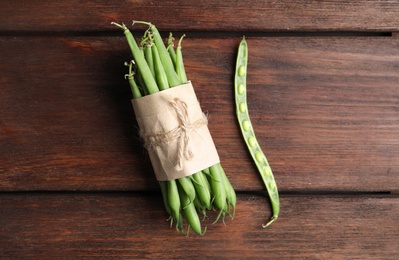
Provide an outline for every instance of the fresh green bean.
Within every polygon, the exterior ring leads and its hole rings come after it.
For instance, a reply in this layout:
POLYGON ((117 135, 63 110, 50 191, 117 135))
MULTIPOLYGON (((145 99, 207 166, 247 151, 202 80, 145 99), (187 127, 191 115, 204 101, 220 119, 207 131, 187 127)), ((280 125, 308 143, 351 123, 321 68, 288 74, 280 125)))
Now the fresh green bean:
POLYGON ((173 223, 173 219, 171 215, 171 211, 168 200, 168 194, 167 185, 166 181, 159 181, 159 184, 160 186, 163 199, 163 201, 165 209, 169 215, 171 220, 171 227, 173 223))
POLYGON ((183 34, 180 39, 178 43, 178 45, 176 49, 176 71, 181 81, 181 83, 185 83, 187 82, 187 78, 186 74, 183 60, 181 43, 183 39, 185 36, 185 34, 183 34))
POLYGON ((229 211, 228 210, 226 199, 226 192, 224 187, 222 173, 219 168, 220 164, 215 164, 209 168, 210 174, 210 179, 209 177, 212 192, 213 196, 213 202, 216 207, 220 210, 220 212, 215 221, 215 223, 217 222, 219 218, 223 215, 223 220, 225 213, 229 211))
POLYGON ((201 229, 201 224, 197 212, 195 208, 194 201, 191 201, 180 185, 178 189, 181 202, 182 205, 186 205, 183 209, 183 213, 186 219, 189 226, 187 230, 187 236, 190 227, 197 233, 201 235, 205 234, 203 233, 201 229))
POLYGON ((154 46, 151 47, 154 64, 155 75, 156 81, 160 90, 164 90, 169 88, 169 86, 165 71, 163 66, 162 65, 157 48, 154 46))
POLYGON ((198 196, 196 196, 194 200, 194 203, 195 207, 199 213, 201 213, 202 216, 203 214, 204 220, 207 216, 206 214, 206 210, 207 208, 203 205, 198 196))
POLYGON ((206 168, 202 170, 203 174, 208 175, 210 174, 209 168, 206 168))
POLYGON ((146 86, 145 86, 150 94, 152 94, 158 92, 159 90, 154 77, 153 77, 150 69, 146 61, 143 53, 138 46, 132 34, 125 24, 118 24, 114 22, 111 23, 115 25, 123 30, 127 41, 132 53, 138 68, 141 74, 146 86))
POLYGON ((132 60, 129 64, 125 63, 125 65, 129 66, 129 73, 124 76, 127 78, 131 89, 132 95, 134 99, 142 97, 142 95, 134 79, 134 73, 132 70, 133 66, 133 62, 132 60))
MULTIPOLYGON (((192 203, 194 200, 196 196, 196 193, 195 188, 190 178, 186 177, 184 177, 177 179, 177 180, 184 191, 188 198, 190 203, 192 203)), ((183 208, 187 206, 186 204, 182 204, 182 206, 183 208)))
POLYGON ((211 209, 211 196, 209 186, 209 184, 207 180, 201 171, 192 175, 193 181, 196 191, 197 196, 203 207, 207 209, 211 209))
POLYGON ((170 33, 167 41, 167 49, 173 64, 176 65, 176 54, 174 48, 174 42, 173 44, 174 39, 172 33, 170 33))
POLYGON ((174 68, 174 65, 170 56, 166 48, 162 38, 157 28, 152 24, 147 22, 139 21, 133 21, 133 24, 138 23, 145 24, 149 26, 152 32, 154 40, 156 46, 162 63, 164 67, 165 71, 169 84, 170 87, 174 87, 180 85, 181 85, 180 79, 179 78, 174 68))
MULTIPOLYGON (((136 70, 135 74, 137 81, 137 82, 141 88, 144 95, 145 96, 150 94, 143 77, 141 72, 138 68, 137 63, 136 66, 136 70)), ((144 51, 142 47, 139 47, 140 52, 144 54, 144 51)), ((159 89, 158 86, 157 88, 159 89)))
POLYGON ((137 83, 140 90, 141 88, 142 92, 142 93, 144 96, 149 95, 148 89, 146 87, 145 83, 141 74, 139 70, 136 70, 135 75, 135 79, 137 79, 137 83))
POLYGON ((145 58, 153 76, 156 77, 155 73, 154 62, 152 50, 152 46, 153 44, 151 42, 144 45, 144 52, 145 58))
POLYGON ((254 130, 251 123, 248 111, 247 103, 246 82, 248 59, 248 47, 245 38, 243 38, 239 45, 236 64, 235 77, 235 94, 236 112, 240 128, 244 139, 251 155, 255 163, 265 185, 271 201, 273 214, 271 218, 267 223, 262 225, 265 228, 277 220, 280 210, 279 196, 277 186, 270 166, 266 157, 262 151, 260 146, 255 136, 254 130))
MULTIPOLYGON (((226 197, 228 205, 232 207, 232 210, 231 217, 233 217, 235 216, 236 198, 236 194, 233 188, 224 171, 221 165, 220 166, 220 171, 223 173, 221 174, 222 178, 223 184, 225 188, 226 193, 226 197)), ((228 211, 230 215, 230 210, 228 210, 228 211)))
POLYGON ((177 184, 175 180, 166 181, 167 185, 168 203, 170 208, 170 212, 172 217, 176 222, 176 229, 179 230, 183 230, 182 225, 182 219, 180 211, 181 204, 177 184))

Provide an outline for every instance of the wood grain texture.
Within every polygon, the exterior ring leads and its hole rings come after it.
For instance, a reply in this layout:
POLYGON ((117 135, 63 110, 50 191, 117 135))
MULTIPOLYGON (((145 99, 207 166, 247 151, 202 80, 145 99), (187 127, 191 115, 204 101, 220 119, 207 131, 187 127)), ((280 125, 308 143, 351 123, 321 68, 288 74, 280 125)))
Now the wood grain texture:
MULTIPOLYGON (((180 259, 395 259, 399 259, 399 2, 394 0, 324 1, 315 0, 215 1, 204 0, 170 1, 129 0, 117 1, 38 0, 26 1, 17 0, 1 2, 0 31, 0 259, 163 259, 167 258, 180 259), (189 237, 184 237, 168 225, 157 181, 137 133, 137 126, 130 103, 130 91, 124 76, 128 69, 122 64, 131 58, 122 32, 110 21, 130 23, 132 19, 152 21, 164 35, 171 31, 177 36, 186 33, 183 49, 187 74, 192 81, 203 109, 209 116, 209 126, 225 170, 239 196, 235 219, 226 218, 227 227, 220 223, 212 224, 218 212, 211 212, 205 222, 208 228, 204 237, 191 233, 189 237), (236 120, 233 101, 233 77, 237 48, 243 34, 249 44, 248 106, 257 137, 273 169, 280 193, 281 213, 277 222, 265 230, 260 227, 271 215, 270 203, 261 180, 242 140, 236 120)), ((135 25, 133 32, 137 36, 146 28, 135 25)))
POLYGON ((200 31, 260 32, 269 31, 381 31, 388 32, 399 30, 399 3, 394 0, 375 1, 371 0, 347 1, 320 1, 312 0, 300 1, 282 0, 278 1, 272 0, 261 1, 239 0, 217 1, 205 0, 165 1, 136 0, 132 1, 80 1, 74 0, 52 1, 4 1, 1 6, 2 12, 0 19, 0 32, 31 32, 50 31, 54 32, 71 31, 87 32, 112 30, 111 21, 130 23, 131 20, 146 20, 157 24, 161 29, 181 31, 181 30, 200 31))
MULTIPOLYGON (((270 38, 248 38, 250 53, 248 83, 249 109, 257 136, 271 164, 281 191, 397 191, 399 180, 399 115, 399 73, 399 39, 387 37, 274 37, 270 38)), ((0 189, 4 191, 21 190, 150 190, 158 188, 147 157, 138 138, 137 128, 130 103, 129 89, 123 76, 126 72, 123 62, 131 58, 123 37, 0 37, 0 148, 0 189)), ((197 38, 188 36, 183 45, 187 74, 193 82, 202 107, 210 116, 210 129, 222 160, 222 164, 237 190, 264 190, 263 185, 246 150, 237 126, 233 102, 233 79, 235 54, 240 38, 197 38)))
POLYGON ((373 196, 368 198, 356 196, 282 196, 283 211, 280 219, 268 229, 262 229, 261 224, 270 213, 264 196, 256 195, 239 195, 236 216, 233 220, 226 219, 227 227, 221 223, 210 224, 215 214, 210 215, 207 233, 202 237, 192 233, 186 238, 168 226, 160 197, 129 194, 2 194, 0 198, 0 254, 2 258, 23 259, 43 259, 88 257, 117 258, 205 258, 262 259, 266 257, 272 259, 312 258, 317 259, 396 259, 399 255, 399 228, 399 196, 389 197, 373 196))

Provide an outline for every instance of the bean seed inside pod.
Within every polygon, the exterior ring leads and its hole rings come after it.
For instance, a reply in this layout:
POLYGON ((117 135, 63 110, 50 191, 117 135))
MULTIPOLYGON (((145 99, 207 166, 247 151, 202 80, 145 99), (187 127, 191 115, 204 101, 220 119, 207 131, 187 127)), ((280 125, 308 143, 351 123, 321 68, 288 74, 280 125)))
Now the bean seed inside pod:
POLYGON ((242 124, 243 125, 243 129, 246 131, 249 131, 251 128, 251 123, 249 121, 245 120, 244 120, 242 124))
POLYGON ((244 77, 246 74, 246 70, 245 66, 240 66, 238 70, 238 74, 240 77, 244 77))
POLYGON ((246 108, 246 104, 244 103, 240 103, 239 108, 240 106, 239 110, 240 108, 240 112, 245 113, 247 109, 246 108))
POLYGON ((244 94, 245 92, 245 88, 244 84, 239 84, 238 89, 238 93, 240 94, 244 94))
POLYGON ((251 147, 255 147, 257 143, 256 139, 254 137, 250 136, 248 139, 248 142, 251 147))

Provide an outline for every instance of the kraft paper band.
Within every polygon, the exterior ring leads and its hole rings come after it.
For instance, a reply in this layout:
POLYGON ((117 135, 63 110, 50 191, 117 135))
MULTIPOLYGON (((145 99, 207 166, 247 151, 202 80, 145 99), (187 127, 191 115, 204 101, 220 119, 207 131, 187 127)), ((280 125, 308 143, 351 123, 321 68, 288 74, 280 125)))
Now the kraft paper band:
POLYGON ((220 162, 217 151, 207 125, 207 118, 202 111, 196 96, 191 82, 136 99, 132 99, 132 103, 136 117, 140 130, 140 134, 148 151, 157 180, 162 181, 176 179, 191 175, 220 162))

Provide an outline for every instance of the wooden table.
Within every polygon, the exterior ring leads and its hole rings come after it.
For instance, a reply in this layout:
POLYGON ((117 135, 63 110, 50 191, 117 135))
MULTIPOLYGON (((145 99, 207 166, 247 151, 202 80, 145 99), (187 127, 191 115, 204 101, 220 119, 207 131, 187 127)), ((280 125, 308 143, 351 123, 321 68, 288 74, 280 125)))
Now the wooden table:
MULTIPOLYGON (((86 1, 15 1, 1 2, 0 36, 0 254, 2 259, 153 258, 326 259, 399 259, 399 1, 357 1, 246 1, 86 1), (202 237, 192 233, 186 238, 169 226, 157 182, 138 135, 123 63, 131 58, 122 31, 110 25, 111 21, 130 23, 133 19, 153 22, 166 37, 170 31, 176 36, 186 33, 183 49, 187 73, 194 85, 203 110, 209 114, 209 127, 226 172, 239 196, 235 219, 226 218, 226 225, 211 223, 217 213, 211 213, 206 234, 202 237), (233 99, 233 77, 237 46, 244 34, 249 46, 248 105, 258 139, 274 171, 281 198, 281 214, 279 220, 266 230, 260 226, 271 214, 270 204, 262 182, 242 140, 236 120, 233 99)), ((133 32, 141 33, 139 25, 133 32)))

